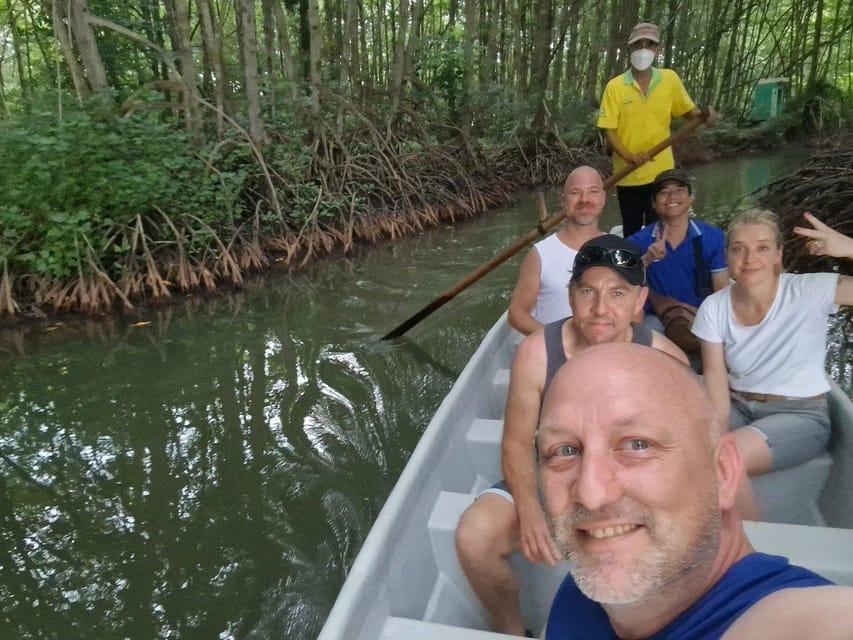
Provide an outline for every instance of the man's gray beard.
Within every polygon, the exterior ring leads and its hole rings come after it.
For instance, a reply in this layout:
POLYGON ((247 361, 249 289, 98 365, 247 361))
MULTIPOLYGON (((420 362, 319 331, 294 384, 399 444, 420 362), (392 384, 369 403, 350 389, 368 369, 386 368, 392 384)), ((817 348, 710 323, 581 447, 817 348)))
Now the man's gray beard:
POLYGON ((653 543, 648 552, 628 566, 622 567, 627 576, 622 580, 624 587, 618 587, 608 584, 608 566, 597 558, 572 551, 572 539, 576 525, 590 520, 590 511, 581 506, 560 520, 549 517, 549 524, 558 547, 566 558, 573 563, 570 572, 576 584, 583 594, 592 600, 604 604, 632 604, 651 598, 661 590, 671 585, 675 585, 697 568, 705 565, 718 551, 721 536, 722 520, 716 499, 716 487, 711 505, 706 502, 708 515, 695 540, 679 551, 672 542, 657 537, 650 517, 643 508, 640 513, 626 519, 643 524, 653 543))

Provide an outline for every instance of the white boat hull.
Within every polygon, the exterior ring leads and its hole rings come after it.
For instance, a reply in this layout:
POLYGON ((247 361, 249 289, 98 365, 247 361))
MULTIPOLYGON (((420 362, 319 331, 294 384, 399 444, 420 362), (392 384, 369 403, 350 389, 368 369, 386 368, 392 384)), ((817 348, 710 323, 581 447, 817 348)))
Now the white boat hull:
MULTIPOLYGON (((454 533, 460 515, 480 491, 500 479, 500 440, 509 369, 520 335, 508 326, 504 315, 490 330, 432 419, 365 541, 319 637, 323 640, 372 640, 383 638, 470 640, 508 637, 488 632, 485 615, 459 567, 455 552, 454 533)), ((797 524, 771 522, 747 523, 747 532, 756 549, 785 556, 839 583, 853 585, 853 404, 836 385, 832 385, 831 408, 833 422, 832 463, 825 485, 805 507, 793 509, 798 502, 788 488, 778 491, 771 475, 765 477, 767 488, 756 491, 776 504, 776 520, 793 514, 797 524)), ((530 564, 519 555, 514 561, 522 579, 522 607, 527 623, 537 632, 542 629, 553 594, 568 569, 566 562, 555 568, 530 564)), ((803 478, 827 477, 819 463, 787 479, 796 486, 803 478)))

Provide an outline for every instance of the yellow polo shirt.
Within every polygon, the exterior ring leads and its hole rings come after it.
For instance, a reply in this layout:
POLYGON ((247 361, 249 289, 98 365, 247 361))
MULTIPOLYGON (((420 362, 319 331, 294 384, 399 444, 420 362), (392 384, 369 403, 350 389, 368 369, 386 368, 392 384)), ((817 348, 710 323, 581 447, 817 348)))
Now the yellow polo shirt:
MULTIPOLYGON (((635 153, 649 150, 670 136, 670 126, 672 118, 682 116, 691 111, 695 106, 677 74, 673 70, 652 68, 652 76, 647 94, 643 95, 630 70, 608 82, 602 99, 597 126, 603 129, 615 129, 618 137, 630 152, 635 153)), ((671 146, 618 182, 619 186, 635 186, 651 183, 660 172, 674 168, 674 159, 671 146)), ((625 168, 628 163, 617 154, 613 153, 613 169, 615 173, 625 168)))

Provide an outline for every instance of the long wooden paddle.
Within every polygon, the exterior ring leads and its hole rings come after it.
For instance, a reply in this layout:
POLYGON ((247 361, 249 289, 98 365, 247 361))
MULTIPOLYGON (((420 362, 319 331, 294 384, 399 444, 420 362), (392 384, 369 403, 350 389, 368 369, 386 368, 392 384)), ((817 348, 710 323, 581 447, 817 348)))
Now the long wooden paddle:
MULTIPOLYGON (((474 271, 395 328, 384 335, 381 339, 385 340, 398 337, 456 296, 461 292, 540 237, 547 235, 548 231, 565 219, 563 211, 540 223, 540 224, 500 254, 474 271)), ((651 149, 648 154, 653 157, 670 146, 680 142, 687 138, 704 123, 705 117, 699 117, 691 120, 674 134, 651 149)), ((641 165, 630 165, 624 169, 606 179, 603 184, 606 191, 641 165)), ((540 209, 544 210, 544 199, 540 191, 538 195, 540 209)))

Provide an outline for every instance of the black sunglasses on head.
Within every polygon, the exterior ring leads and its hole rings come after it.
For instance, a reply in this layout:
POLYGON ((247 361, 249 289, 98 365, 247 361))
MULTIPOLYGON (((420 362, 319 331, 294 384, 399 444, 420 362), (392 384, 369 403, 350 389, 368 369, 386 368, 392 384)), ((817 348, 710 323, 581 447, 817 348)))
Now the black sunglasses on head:
POLYGON ((630 268, 636 267, 641 261, 641 257, 635 252, 624 249, 611 249, 593 246, 584 248, 578 253, 577 259, 580 264, 587 265, 604 262, 606 260, 611 265, 615 267, 630 268))

